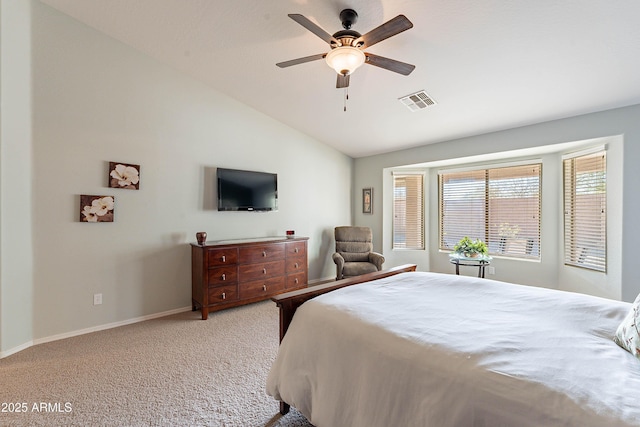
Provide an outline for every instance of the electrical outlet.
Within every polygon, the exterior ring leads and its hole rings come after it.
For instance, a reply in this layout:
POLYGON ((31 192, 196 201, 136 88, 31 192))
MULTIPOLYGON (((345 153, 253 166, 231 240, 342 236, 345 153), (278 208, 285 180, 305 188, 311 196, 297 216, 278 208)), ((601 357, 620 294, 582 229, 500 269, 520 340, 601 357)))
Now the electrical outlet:
POLYGON ((93 299, 93 304, 96 305, 101 305, 102 303, 102 294, 100 293, 96 294, 94 294, 93 299))
POLYGON ((487 268, 488 271, 487 271, 489 275, 495 275, 495 267, 491 266, 490 266, 488 267, 487 268))

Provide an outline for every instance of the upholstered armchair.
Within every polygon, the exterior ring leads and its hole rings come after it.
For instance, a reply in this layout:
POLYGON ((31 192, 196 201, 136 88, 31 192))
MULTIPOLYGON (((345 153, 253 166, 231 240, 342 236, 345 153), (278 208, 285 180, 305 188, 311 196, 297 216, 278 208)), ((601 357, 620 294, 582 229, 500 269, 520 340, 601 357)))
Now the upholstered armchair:
POLYGON ((373 252, 372 235, 372 230, 368 227, 342 226, 335 228, 335 233, 336 251, 333 255, 333 260, 336 265, 336 280, 348 277, 356 276, 381 270, 385 260, 382 254, 373 252))

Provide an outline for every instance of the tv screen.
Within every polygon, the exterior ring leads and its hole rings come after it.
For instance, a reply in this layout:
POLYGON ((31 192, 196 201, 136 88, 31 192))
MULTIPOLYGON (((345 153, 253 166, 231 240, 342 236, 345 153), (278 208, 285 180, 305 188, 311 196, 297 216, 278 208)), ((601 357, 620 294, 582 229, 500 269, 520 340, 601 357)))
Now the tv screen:
POLYGON ((277 211, 277 174, 261 172, 230 169, 221 168, 217 168, 217 189, 218 211, 277 211))

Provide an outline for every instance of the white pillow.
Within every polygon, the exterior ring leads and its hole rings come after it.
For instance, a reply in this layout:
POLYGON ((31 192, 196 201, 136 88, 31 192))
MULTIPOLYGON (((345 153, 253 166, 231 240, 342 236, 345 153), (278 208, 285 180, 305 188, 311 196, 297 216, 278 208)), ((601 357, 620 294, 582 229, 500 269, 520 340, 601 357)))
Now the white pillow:
POLYGON ((628 351, 637 358, 640 358, 640 293, 636 298, 629 313, 618 327, 613 340, 621 347, 628 351))

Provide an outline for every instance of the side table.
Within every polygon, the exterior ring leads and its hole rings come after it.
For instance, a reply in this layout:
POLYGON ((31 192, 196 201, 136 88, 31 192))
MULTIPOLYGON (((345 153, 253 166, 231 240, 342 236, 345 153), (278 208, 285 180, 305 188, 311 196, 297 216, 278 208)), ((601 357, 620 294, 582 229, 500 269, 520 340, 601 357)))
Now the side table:
POLYGON ((492 257, 485 255, 480 255, 476 257, 465 257, 464 255, 455 253, 449 253, 450 263, 455 265, 455 271, 456 275, 459 275, 459 266, 465 266, 478 267, 478 278, 485 278, 485 270, 486 266, 490 265, 492 257))

